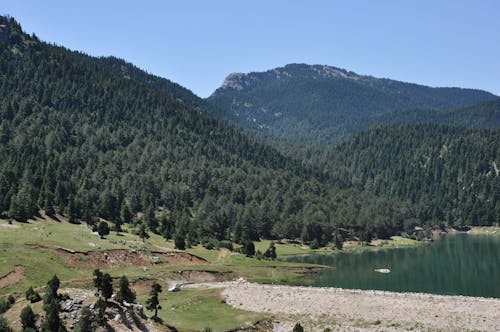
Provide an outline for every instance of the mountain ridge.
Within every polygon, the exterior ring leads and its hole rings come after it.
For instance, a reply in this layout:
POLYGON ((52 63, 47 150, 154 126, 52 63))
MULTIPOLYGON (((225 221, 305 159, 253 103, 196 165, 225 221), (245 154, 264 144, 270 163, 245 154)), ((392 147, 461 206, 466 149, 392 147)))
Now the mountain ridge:
POLYGON ((412 109, 425 109, 442 110, 466 107, 482 102, 499 98, 483 90, 444 87, 440 88, 433 88, 413 83, 407 83, 389 79, 357 74, 344 69, 323 65, 290 64, 285 66, 262 72, 254 72, 246 74, 234 73, 228 76, 221 87, 215 90, 207 100, 225 111, 221 118, 246 129, 251 129, 267 133, 279 139, 288 139, 318 145, 338 143, 375 124, 379 124, 376 117, 384 114, 412 109))

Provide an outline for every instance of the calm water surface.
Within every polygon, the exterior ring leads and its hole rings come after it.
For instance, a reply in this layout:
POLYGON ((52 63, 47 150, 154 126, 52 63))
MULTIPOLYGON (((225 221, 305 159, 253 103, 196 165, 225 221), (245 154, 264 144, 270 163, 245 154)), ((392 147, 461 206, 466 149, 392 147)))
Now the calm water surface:
POLYGON ((380 251, 331 255, 311 255, 287 258, 288 261, 311 263, 335 266, 335 268, 310 276, 303 280, 302 284, 313 286, 323 286, 362 289, 373 289, 404 292, 418 292, 453 295, 462 295, 500 298, 500 235, 477 235, 455 234, 442 236, 441 239, 427 246, 416 248, 385 250, 380 251), (387 268, 391 270, 389 274, 378 273, 373 269, 387 268))

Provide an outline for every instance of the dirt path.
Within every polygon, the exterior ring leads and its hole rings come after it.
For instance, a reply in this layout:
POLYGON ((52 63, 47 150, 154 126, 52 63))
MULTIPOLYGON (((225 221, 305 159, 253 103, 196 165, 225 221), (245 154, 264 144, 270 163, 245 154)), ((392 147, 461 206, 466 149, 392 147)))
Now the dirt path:
POLYGON ((23 281, 25 278, 24 274, 25 268, 19 265, 14 267, 14 270, 13 270, 9 272, 5 275, 0 277, 0 288, 2 288, 10 286, 23 281))
POLYGON ((379 291, 345 290, 347 289, 280 286, 231 282, 227 283, 209 283, 192 287, 225 287, 222 293, 229 305, 246 310, 274 314, 286 321, 276 325, 276 331, 287 330, 291 326, 285 322, 299 322, 312 331, 322 331, 326 327, 336 330, 361 331, 366 330, 395 331, 406 330, 431 331, 435 330, 452 331, 500 331, 500 299, 492 299, 457 296, 442 296, 429 294, 399 293, 379 291))

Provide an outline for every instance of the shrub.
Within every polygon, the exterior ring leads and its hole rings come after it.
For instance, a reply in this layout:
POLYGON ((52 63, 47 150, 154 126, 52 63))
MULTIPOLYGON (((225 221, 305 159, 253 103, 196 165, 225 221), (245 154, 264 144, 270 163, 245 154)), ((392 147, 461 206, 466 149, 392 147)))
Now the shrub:
POLYGON ((10 309, 11 305, 9 302, 4 299, 0 299, 0 314, 2 314, 6 312, 6 311, 10 309))
POLYGON ((39 293, 34 291, 32 287, 30 286, 26 292, 25 291, 26 300, 30 301, 30 303, 35 303, 40 301, 41 299, 41 297, 39 293))
POLYGON ((229 250, 232 251, 234 250, 232 242, 227 240, 223 240, 218 242, 218 248, 224 248, 229 250))
POLYGON ((247 256, 247 257, 251 257, 255 255, 255 246, 253 242, 254 241, 248 240, 246 241, 244 241, 242 245, 241 252, 247 256))
POLYGON ((293 332, 304 332, 304 330, 300 323, 296 323, 293 329, 293 332))
POLYGON ((36 329, 36 317, 32 309, 28 304, 21 312, 20 317, 21 323, 24 331, 29 328, 36 329))
POLYGON ((186 244, 183 236, 179 234, 176 234, 175 239, 174 237, 175 248, 181 250, 185 250, 186 246, 186 244))
POLYGON ((10 327, 6 319, 2 316, 0 316, 0 331, 5 332, 11 332, 13 331, 10 327))
POLYGON ((318 241, 316 240, 318 239, 314 239, 310 244, 309 247, 314 250, 315 249, 321 248, 320 247, 320 245, 318 241))

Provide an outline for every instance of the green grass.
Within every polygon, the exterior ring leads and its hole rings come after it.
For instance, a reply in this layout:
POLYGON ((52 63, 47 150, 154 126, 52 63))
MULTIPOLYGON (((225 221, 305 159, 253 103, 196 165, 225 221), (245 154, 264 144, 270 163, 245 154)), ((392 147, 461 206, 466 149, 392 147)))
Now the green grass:
MULTIPOLYGON (((150 233, 150 238, 144 242, 128 228, 118 236, 114 231, 103 240, 84 225, 75 225, 64 222, 38 219, 29 223, 19 223, 14 221, 11 226, 6 220, 0 220, 0 276, 12 271, 17 264, 25 267, 24 279, 13 285, 0 289, 0 295, 8 294, 14 291, 24 292, 29 286, 42 287, 56 273, 61 280, 63 286, 92 288, 92 268, 79 268, 68 266, 59 258, 49 251, 41 248, 64 248, 81 252, 116 249, 157 250, 174 249, 173 241, 167 241, 158 235, 150 233)), ((264 283, 295 284, 301 276, 301 269, 313 265, 254 259, 225 249, 217 250, 208 250, 201 246, 196 246, 185 251, 208 260, 207 264, 183 266, 175 265, 160 265, 144 267, 130 266, 114 267, 103 270, 116 278, 126 274, 132 282, 138 279, 166 280, 178 278, 178 271, 187 270, 208 270, 222 272, 231 272, 236 277, 242 277, 250 281, 264 283)), ((265 315, 238 310, 224 303, 218 289, 184 289, 178 293, 169 293, 165 290, 161 297, 163 309, 159 313, 164 322, 182 331, 198 331, 208 327, 216 331, 223 331, 263 319, 265 315)), ((416 241, 395 237, 389 241, 375 241, 369 246, 362 246, 354 242, 345 243, 344 251, 373 250, 420 245, 416 241)), ((331 244, 325 248, 313 250, 306 246, 288 243, 275 245, 278 256, 313 254, 333 254, 340 251, 333 250, 331 244)), ((265 252, 269 246, 270 240, 255 242, 256 249, 265 252)), ((147 291, 137 297, 143 304, 147 296, 147 291)))
MULTIPOLYGON (((226 331, 244 325, 252 324, 266 317, 262 314, 249 312, 233 308, 226 304, 222 299, 220 293, 221 289, 183 289, 182 291, 174 293, 169 293, 165 290, 160 296, 160 303, 163 309, 159 311, 158 316, 165 322, 176 327, 179 331, 200 331, 209 326, 214 332, 221 331, 226 331)), ((147 296, 146 294, 138 298, 140 303, 145 303, 147 296)))

